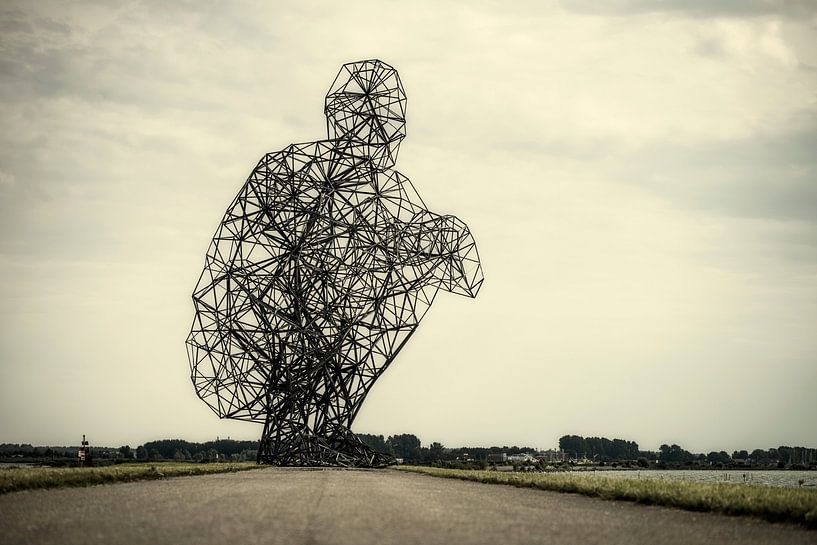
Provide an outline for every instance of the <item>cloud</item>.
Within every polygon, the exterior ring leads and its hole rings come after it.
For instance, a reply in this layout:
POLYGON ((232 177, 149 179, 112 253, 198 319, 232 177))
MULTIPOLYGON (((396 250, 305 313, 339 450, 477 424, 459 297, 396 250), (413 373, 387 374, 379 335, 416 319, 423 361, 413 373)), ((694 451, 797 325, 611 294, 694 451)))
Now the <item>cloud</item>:
POLYGON ((564 8, 578 13, 611 16, 623 16, 642 13, 674 13, 696 17, 748 17, 768 15, 775 15, 793 18, 809 17, 817 15, 817 6, 810 0, 650 0, 562 0, 561 4, 564 8))
POLYGON ((0 170, 0 186, 9 186, 14 185, 16 181, 16 177, 12 174, 0 170))
POLYGON ((817 146, 817 117, 807 112, 793 129, 776 133, 763 133, 742 138, 701 142, 697 145, 669 140, 654 141, 629 157, 618 156, 610 169, 618 172, 614 177, 660 195, 677 206, 688 207, 714 214, 767 219, 777 221, 802 221, 817 224, 817 156, 813 153, 817 146))
POLYGON ((779 20, 767 21, 750 24, 740 20, 719 20, 711 24, 698 26, 694 31, 699 41, 693 48, 695 52, 705 57, 720 58, 747 68, 762 63, 770 63, 788 68, 797 67, 801 64, 796 52, 784 39, 782 26, 779 20))
MULTIPOLYGON (((809 372, 817 347, 804 331, 814 320, 815 219, 816 79, 813 24, 756 3, 716 5, 665 3, 656 17, 644 2, 550 6, 428 2, 412 8, 385 2, 212 3, 101 2, 29 2, 0 16, 0 273, 4 331, 0 357, 5 414, 43 392, 40 377, 66 366, 114 406, 122 391, 115 376, 127 376, 134 408, 163 393, 148 417, 133 418, 127 432, 101 412, 94 424, 124 443, 174 429, 205 438, 214 430, 212 415, 192 396, 183 345, 192 312, 189 296, 215 225, 261 154, 324 135, 323 96, 342 61, 378 56, 398 68, 408 95, 408 134, 397 167, 414 181, 430 208, 462 217, 476 235, 488 278, 479 299, 468 305, 441 297, 413 344, 367 405, 371 432, 415 431, 425 439, 486 441, 483 422, 445 422, 419 392, 450 405, 483 407, 489 394, 496 412, 523 399, 529 413, 556 412, 593 377, 598 391, 581 415, 567 414, 560 426, 599 426, 598 413, 609 414, 607 433, 640 428, 639 407, 685 402, 699 377, 717 373, 707 403, 741 407, 766 391, 746 387, 745 376, 798 377, 809 372), (652 383, 650 377, 683 366, 690 389, 652 383), (623 397, 633 400, 629 408, 608 412, 623 397)), ((509 440, 551 443, 558 431, 541 427, 537 421, 495 422, 509 440)), ((29 428, 60 434, 28 416, 0 427, 23 438, 29 428)), ((55 386, 48 398, 50 412, 77 397, 55 386)), ((666 440, 656 429, 644 437, 646 444, 666 440)), ((717 429, 709 431, 713 447, 723 448, 717 429)), ((769 406, 785 407, 785 393, 769 406)))

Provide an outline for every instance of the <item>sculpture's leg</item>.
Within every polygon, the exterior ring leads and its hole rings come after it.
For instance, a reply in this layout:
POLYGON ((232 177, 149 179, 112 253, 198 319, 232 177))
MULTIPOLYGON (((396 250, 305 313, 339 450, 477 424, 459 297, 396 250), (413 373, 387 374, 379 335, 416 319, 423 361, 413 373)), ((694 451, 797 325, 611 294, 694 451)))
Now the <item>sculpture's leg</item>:
POLYGON ((344 465, 351 467, 385 467, 396 463, 394 458, 388 454, 377 452, 360 440, 354 432, 344 426, 336 425, 329 436, 325 438, 332 456, 344 465))
POLYGON ((353 467, 383 467, 396 463, 391 456, 377 452, 366 445, 345 425, 335 420, 328 420, 325 414, 310 424, 304 416, 310 414, 309 408, 302 404, 293 411, 288 411, 284 414, 271 412, 267 417, 259 446, 257 459, 258 463, 283 466, 330 466, 353 467))
POLYGON ((334 427, 328 435, 319 434, 305 427, 281 426, 267 420, 259 446, 257 459, 258 463, 283 466, 329 466, 352 467, 383 467, 395 463, 394 458, 386 454, 377 452, 366 445, 350 430, 341 426, 334 427))

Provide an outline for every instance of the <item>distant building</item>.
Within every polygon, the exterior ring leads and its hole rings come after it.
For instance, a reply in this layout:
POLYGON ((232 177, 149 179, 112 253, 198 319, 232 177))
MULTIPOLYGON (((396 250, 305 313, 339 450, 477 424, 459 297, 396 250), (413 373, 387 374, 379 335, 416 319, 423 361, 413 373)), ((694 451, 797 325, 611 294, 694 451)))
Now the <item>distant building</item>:
POLYGON ((495 463, 500 462, 508 462, 508 454, 504 453, 487 453, 487 461, 495 463))
POLYGON ((550 450, 541 451, 537 452, 535 456, 537 460, 549 463, 559 462, 563 462, 567 460, 567 453, 560 449, 561 450, 548 449, 550 450))
POLYGON ((521 453, 507 456, 507 460, 511 462, 532 462, 534 463, 538 460, 529 453, 521 453))

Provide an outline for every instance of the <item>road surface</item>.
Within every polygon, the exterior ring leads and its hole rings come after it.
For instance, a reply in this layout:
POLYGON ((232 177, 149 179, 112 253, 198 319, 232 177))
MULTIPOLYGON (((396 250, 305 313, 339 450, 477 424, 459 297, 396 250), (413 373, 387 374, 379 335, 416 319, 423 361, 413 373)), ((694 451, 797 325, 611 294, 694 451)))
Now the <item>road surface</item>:
POLYGON ((786 524, 773 524, 753 519, 704 514, 604 500, 568 494, 452 480, 390 470, 315 470, 267 468, 254 471, 67 489, 24 491, 0 496, 0 542, 7 544, 189 544, 213 545, 292 544, 307 545, 378 544, 552 544, 556 545, 713 544, 817 544, 817 532, 786 524))

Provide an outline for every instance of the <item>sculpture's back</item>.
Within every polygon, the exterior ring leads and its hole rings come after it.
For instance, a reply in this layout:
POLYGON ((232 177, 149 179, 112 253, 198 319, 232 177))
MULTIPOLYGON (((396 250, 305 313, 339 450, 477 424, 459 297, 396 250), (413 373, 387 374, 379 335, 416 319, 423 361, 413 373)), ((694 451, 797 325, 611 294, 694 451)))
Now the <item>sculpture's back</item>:
POLYGON ((326 98, 329 140, 294 145, 263 157, 225 214, 208 252, 204 271, 193 295, 197 315, 188 340, 192 377, 197 393, 219 416, 265 422, 258 460, 285 465, 383 465, 390 460, 369 450, 349 430, 368 390, 413 333, 440 288, 474 297, 483 280, 475 245, 466 225, 452 216, 439 216, 428 211, 409 181, 391 168, 404 133, 405 98, 396 71, 379 60, 345 64, 326 98))

